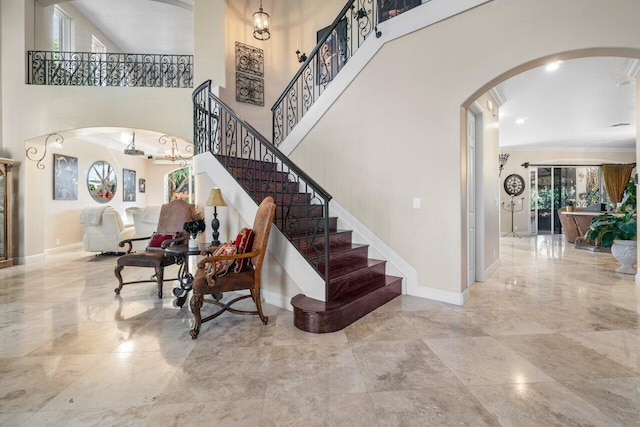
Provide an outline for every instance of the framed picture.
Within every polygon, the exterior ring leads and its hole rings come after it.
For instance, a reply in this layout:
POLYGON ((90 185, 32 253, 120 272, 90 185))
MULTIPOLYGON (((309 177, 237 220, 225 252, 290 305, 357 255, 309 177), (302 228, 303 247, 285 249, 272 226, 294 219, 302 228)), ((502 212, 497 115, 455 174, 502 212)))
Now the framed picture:
POLYGON ((377 0, 379 13, 379 22, 382 22, 394 17, 421 4, 421 0, 377 0))
POLYGON ((123 202, 136 202, 136 172, 133 170, 123 169, 123 202))
POLYGON ((141 193, 145 193, 146 189, 146 180, 142 178, 140 178, 139 181, 139 192, 141 193))
MULTIPOLYGON (((319 53, 317 66, 316 81, 318 85, 326 85, 332 80, 346 63, 348 59, 347 30, 347 21, 344 17, 327 38, 321 47, 319 53)), ((322 29, 317 32, 317 42, 320 42, 331 27, 329 26, 322 29)))
POLYGON ((53 199, 56 200, 78 200, 78 158, 59 154, 54 154, 53 199))

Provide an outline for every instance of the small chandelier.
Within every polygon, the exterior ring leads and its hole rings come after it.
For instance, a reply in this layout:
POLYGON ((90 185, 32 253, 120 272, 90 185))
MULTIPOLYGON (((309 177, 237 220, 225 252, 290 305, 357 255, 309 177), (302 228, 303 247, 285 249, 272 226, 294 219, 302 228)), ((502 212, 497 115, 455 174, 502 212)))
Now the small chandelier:
POLYGON ((499 176, 500 176, 503 169, 510 155, 511 154, 505 153, 500 153, 499 156, 499 176))
POLYGON ((165 159, 174 163, 179 160, 182 168, 186 165, 186 160, 193 158, 193 146, 188 142, 184 149, 185 153, 190 153, 185 155, 180 153, 177 141, 175 137, 164 134, 159 139, 159 143, 163 145, 170 143, 170 147, 166 155, 165 154, 165 159))
POLYGON ((260 0, 260 7, 258 11, 253 14, 254 26, 254 30, 253 34, 254 38, 264 41, 270 39, 270 32, 269 28, 270 18, 269 14, 263 11, 262 0, 260 0))

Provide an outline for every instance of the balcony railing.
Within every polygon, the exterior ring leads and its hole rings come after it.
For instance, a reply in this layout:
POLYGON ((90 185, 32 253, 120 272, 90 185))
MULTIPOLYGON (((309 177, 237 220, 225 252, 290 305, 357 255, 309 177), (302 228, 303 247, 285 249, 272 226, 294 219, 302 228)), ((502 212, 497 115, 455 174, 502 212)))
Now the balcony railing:
POLYGON ((193 55, 174 55, 152 54, 74 52, 40 51, 27 51, 27 73, 26 80, 27 84, 42 85, 136 87, 193 88, 193 55))
POLYGON ((376 26, 379 24, 430 0, 348 0, 343 8, 330 26, 318 33, 318 43, 271 109, 273 117, 273 144, 279 146, 321 95, 358 49, 371 34, 381 37, 381 33, 376 26))

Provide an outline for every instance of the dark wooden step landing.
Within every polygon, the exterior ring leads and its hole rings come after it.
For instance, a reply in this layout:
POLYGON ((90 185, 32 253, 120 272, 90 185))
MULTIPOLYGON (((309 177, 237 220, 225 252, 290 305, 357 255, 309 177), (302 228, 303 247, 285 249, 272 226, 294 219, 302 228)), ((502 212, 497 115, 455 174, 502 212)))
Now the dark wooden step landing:
POLYGON ((348 295, 336 301, 330 302, 319 301, 300 294, 291 299, 291 303, 294 308, 294 325, 301 330, 313 333, 325 333, 334 332, 342 329, 400 295, 402 291, 402 277, 385 276, 385 284, 372 291, 365 289, 358 293, 348 295))

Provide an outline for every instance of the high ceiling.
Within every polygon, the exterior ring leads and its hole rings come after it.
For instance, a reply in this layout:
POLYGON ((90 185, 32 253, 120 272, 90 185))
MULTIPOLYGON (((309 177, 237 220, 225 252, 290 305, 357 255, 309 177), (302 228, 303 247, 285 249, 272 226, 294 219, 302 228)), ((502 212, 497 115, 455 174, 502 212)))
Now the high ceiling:
POLYGON ((498 96, 503 98, 504 104, 500 107, 499 134, 501 148, 535 150, 634 151, 636 138, 635 103, 635 76, 640 66, 640 61, 634 59, 610 57, 591 57, 560 62, 555 70, 548 70, 544 67, 539 67, 520 74, 502 83, 495 88, 498 96))
MULTIPOLYGON (((640 67, 640 60, 610 57, 596 57, 571 60, 560 63, 556 70, 548 71, 543 66, 522 73, 498 85, 493 91, 502 104, 500 108, 500 147, 504 149, 538 150, 631 151, 635 149, 636 132, 635 113, 635 77, 640 67)), ((125 52, 193 54, 193 0, 74 0, 69 3, 75 7, 125 52)), ((43 4, 60 2, 60 0, 39 0, 43 4)))
POLYGON ((74 0, 69 3, 73 6, 98 28, 125 53, 175 54, 193 54, 193 0, 74 0))

